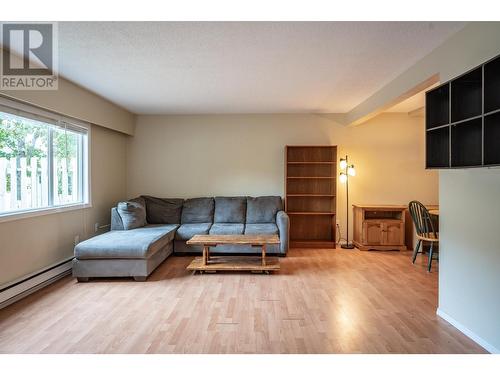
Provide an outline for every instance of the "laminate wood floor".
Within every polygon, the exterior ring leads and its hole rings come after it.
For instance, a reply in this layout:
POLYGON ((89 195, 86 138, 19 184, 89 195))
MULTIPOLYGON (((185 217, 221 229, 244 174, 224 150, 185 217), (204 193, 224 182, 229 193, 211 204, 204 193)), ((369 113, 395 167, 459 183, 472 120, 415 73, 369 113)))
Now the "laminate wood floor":
POLYGON ((0 353, 485 353, 480 347, 435 314, 437 303, 437 265, 430 274, 426 273, 424 260, 420 255, 416 265, 411 265, 410 252, 363 252, 356 250, 328 249, 294 250, 285 258, 281 258, 281 272, 272 275, 241 273, 191 275, 185 269, 194 257, 170 257, 144 282, 135 282, 130 279, 109 279, 80 283, 68 276, 46 288, 0 311, 0 353))

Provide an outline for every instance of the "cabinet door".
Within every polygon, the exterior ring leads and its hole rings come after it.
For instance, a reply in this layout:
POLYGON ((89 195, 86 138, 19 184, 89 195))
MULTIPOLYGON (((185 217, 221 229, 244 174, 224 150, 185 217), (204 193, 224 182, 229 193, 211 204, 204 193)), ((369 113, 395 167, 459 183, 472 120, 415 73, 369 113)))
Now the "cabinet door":
POLYGON ((400 222, 390 223, 388 222, 383 224, 383 245, 403 245, 403 224, 400 222))
POLYGON ((373 222, 365 221, 363 224, 363 239, 364 244, 369 245, 382 245, 382 223, 378 222, 373 222))

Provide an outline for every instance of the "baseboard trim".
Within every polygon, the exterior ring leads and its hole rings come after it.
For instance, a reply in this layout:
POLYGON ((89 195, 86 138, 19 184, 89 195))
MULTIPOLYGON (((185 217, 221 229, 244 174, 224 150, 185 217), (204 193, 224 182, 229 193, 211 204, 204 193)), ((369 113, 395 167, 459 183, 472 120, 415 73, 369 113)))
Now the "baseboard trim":
POLYGON ((0 290, 0 309, 1 309, 35 292, 51 284, 65 276, 70 274, 72 269, 72 258, 71 258, 49 267, 36 273, 26 277, 23 279, 14 281, 0 290))
POLYGON ((443 319, 456 328, 472 340, 489 352, 493 354, 500 354, 500 350, 490 344, 485 340, 480 337, 473 332, 462 324, 456 320, 439 308, 438 307, 436 314, 443 319))

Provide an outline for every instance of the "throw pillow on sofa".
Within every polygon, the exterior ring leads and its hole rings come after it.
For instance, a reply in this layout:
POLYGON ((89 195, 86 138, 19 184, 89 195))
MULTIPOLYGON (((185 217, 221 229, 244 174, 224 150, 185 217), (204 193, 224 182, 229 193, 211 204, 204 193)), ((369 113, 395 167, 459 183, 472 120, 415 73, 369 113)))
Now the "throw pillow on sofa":
POLYGON ((138 202, 134 201, 128 201, 126 202, 119 202, 117 206, 117 210, 122 220, 124 230, 129 230, 142 227, 146 225, 146 210, 144 206, 138 202))

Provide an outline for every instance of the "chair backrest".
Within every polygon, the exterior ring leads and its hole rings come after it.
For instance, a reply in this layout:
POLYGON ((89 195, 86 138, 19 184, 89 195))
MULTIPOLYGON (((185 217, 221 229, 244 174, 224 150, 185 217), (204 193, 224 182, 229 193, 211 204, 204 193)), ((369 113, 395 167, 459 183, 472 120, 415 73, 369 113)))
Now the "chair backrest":
POLYGON ((438 238, 435 230, 434 225, 428 210, 423 204, 417 201, 411 201, 409 204, 409 210, 415 226, 418 235, 422 237, 431 238, 438 238))

